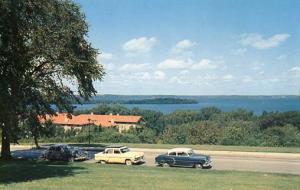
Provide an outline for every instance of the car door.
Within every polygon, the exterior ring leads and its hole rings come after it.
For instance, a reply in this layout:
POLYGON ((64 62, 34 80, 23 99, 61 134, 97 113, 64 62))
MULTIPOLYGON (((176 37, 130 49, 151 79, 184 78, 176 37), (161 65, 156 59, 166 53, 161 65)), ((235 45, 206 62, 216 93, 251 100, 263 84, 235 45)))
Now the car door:
POLYGON ((103 154, 103 156, 106 160, 107 162, 111 162, 111 158, 113 157, 113 149, 107 149, 106 151, 105 149, 105 154, 103 154))
POLYGON ((53 160, 61 160, 62 155, 61 148, 62 147, 57 146, 59 147, 55 147, 55 151, 53 153, 53 160))
POLYGON ((46 158, 50 160, 52 160, 54 156, 55 147, 50 147, 48 151, 46 153, 46 158))
POLYGON ((164 162, 169 164, 170 165, 176 165, 176 152, 170 152, 165 158, 164 162))
POLYGON ((177 152, 177 155, 175 160, 176 164, 176 165, 181 166, 186 166, 184 167, 190 166, 194 165, 193 164, 190 159, 189 155, 185 152, 177 152))
POLYGON ((123 158, 122 157, 121 153, 119 149, 113 149, 113 153, 111 157, 110 155, 109 162, 114 163, 123 163, 125 162, 123 158))

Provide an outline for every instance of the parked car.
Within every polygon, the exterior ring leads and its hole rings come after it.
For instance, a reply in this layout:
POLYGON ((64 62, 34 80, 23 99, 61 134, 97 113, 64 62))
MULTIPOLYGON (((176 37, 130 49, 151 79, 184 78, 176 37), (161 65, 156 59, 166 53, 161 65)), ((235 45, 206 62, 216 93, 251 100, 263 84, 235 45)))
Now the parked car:
POLYGON ((43 154, 40 158, 52 161, 73 161, 84 160, 88 159, 88 155, 86 151, 83 151, 77 148, 72 147, 62 144, 56 144, 58 145, 53 145, 48 148, 43 154))
POLYGON ((113 146, 109 146, 102 152, 95 154, 95 160, 101 163, 101 164, 112 163, 119 163, 129 165, 140 163, 143 163, 144 161, 144 153, 142 152, 133 152, 129 150, 126 146, 118 145, 111 145, 113 146))
POLYGON ((155 161, 158 166, 164 166, 162 167, 171 166, 191 167, 198 168, 211 168, 211 164, 212 162, 210 158, 210 156, 206 155, 197 154, 190 148, 175 148, 170 150, 165 154, 160 155, 155 158, 155 161))

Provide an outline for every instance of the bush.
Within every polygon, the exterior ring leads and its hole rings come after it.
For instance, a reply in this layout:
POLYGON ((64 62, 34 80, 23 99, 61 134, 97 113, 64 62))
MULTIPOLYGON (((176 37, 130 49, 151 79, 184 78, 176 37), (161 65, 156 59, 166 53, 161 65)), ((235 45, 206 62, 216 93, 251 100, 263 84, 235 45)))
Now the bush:
POLYGON ((167 126, 163 132, 163 134, 161 136, 161 142, 167 144, 185 144, 186 142, 187 134, 188 134, 186 129, 180 126, 167 126))
POLYGON ((259 130, 256 123, 255 122, 238 120, 239 121, 232 121, 228 123, 228 126, 225 126, 224 129, 223 138, 221 142, 224 145, 248 145, 249 142, 251 142, 251 144, 256 144, 253 141, 255 138, 257 142, 257 138, 256 135, 259 134, 259 130))
POLYGON ((263 141, 262 145, 265 146, 300 146, 300 132, 294 126, 290 125, 287 125, 283 127, 273 127, 266 129, 263 133, 263 141))
POLYGON ((214 124, 213 122, 196 122, 180 126, 188 128, 188 135, 186 139, 187 143, 190 144, 218 144, 221 134, 221 129, 215 125, 214 124))
POLYGON ((156 136, 156 131, 152 129, 145 127, 141 128, 143 129, 138 129, 132 128, 128 131, 127 132, 127 133, 132 134, 138 137, 139 141, 139 142, 144 143, 154 143, 156 142, 157 134, 156 136))

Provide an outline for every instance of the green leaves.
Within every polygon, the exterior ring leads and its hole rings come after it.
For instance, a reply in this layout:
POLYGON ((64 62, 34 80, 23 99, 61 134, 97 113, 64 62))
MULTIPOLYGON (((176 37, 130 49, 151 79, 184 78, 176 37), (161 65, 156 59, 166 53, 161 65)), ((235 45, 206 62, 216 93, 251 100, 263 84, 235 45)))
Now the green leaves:
POLYGON ((14 122, 6 122, 4 116, 11 114, 16 116, 11 119, 18 118, 19 121, 32 116, 28 114, 28 107, 35 110, 35 117, 38 115, 53 114, 55 110, 50 106, 53 104, 62 109, 69 112, 73 111, 71 104, 72 100, 77 99, 74 94, 78 94, 86 99, 92 96, 96 91, 93 85, 93 81, 102 79, 104 75, 103 67, 97 63, 96 59, 98 52, 87 40, 88 27, 85 18, 78 5, 68 0, 41 0, 37 1, 27 0, 1 0, 0 5, 0 84, 0 122, 12 123, 14 122))
POLYGON ((1 40, 8 46, 1 48, 1 52, 6 52, 0 56, 2 61, 0 67, 4 69, 1 76, 0 84, 4 91, 8 92, 9 88, 15 87, 18 90, 19 104, 31 104, 33 100, 37 100, 36 106, 41 106, 45 107, 43 103, 53 103, 66 108, 70 101, 74 96, 75 92, 70 89, 71 83, 77 88, 77 93, 85 98, 92 96, 96 91, 93 86, 93 81, 98 80, 102 80, 104 74, 103 67, 97 63, 96 58, 98 52, 87 40, 88 27, 84 15, 80 10, 79 6, 70 1, 52 0, 53 1, 43 0, 37 1, 21 0, 7 1, 1 2, 1 28, 6 28, 0 32, 1 40), (4 87, 4 83, 10 80, 14 78, 14 84, 9 82, 4 87))

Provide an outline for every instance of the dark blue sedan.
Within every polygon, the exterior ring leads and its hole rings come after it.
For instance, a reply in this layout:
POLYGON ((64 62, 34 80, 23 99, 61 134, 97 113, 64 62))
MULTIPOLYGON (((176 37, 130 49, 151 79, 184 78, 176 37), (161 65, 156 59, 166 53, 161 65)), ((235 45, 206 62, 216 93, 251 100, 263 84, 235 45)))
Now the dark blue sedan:
POLYGON ((170 166, 190 167, 199 168, 211 168, 211 161, 210 156, 206 155, 196 154, 192 149, 188 148, 175 148, 170 150, 169 149, 168 153, 157 156, 155 159, 156 164, 163 167, 170 166))

